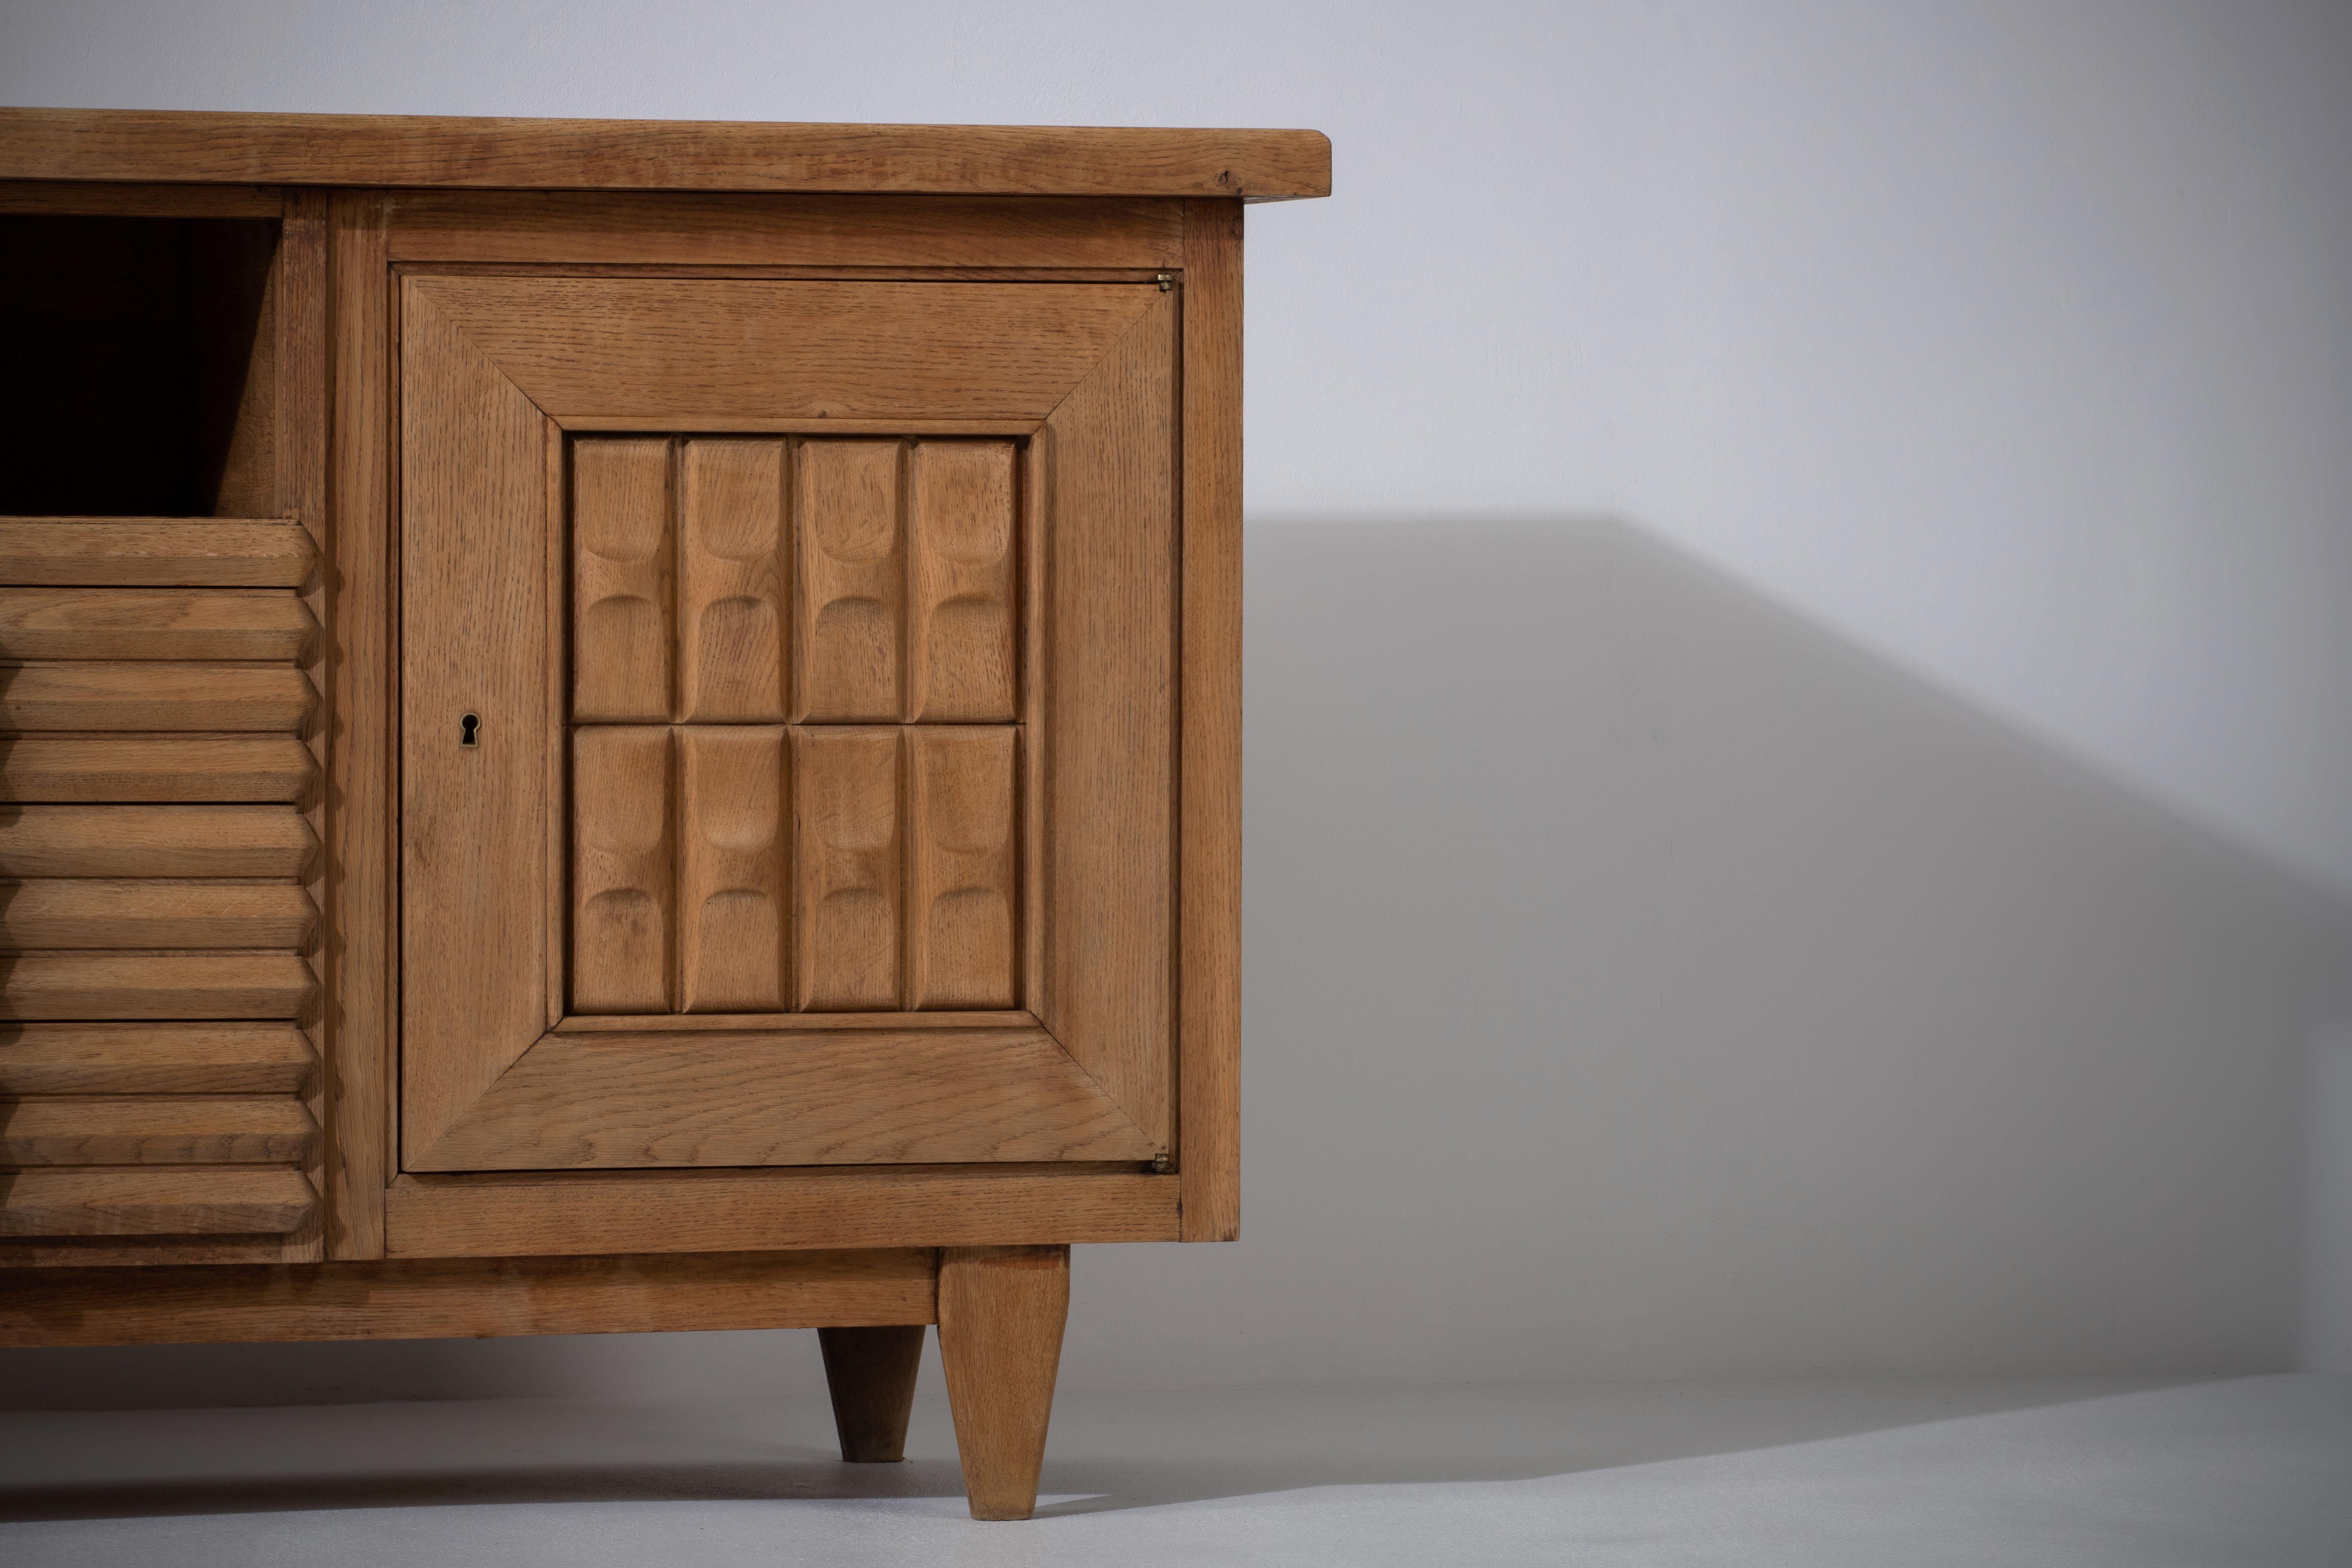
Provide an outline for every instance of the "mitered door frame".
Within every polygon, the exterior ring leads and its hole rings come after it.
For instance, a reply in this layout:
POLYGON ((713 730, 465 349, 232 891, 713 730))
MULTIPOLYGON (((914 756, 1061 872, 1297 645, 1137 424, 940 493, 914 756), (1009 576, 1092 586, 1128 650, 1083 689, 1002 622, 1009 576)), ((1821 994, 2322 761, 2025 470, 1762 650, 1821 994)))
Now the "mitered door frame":
POLYGON ((1100 204, 1118 212, 1067 220, 1048 238, 1011 209, 1024 205, 870 198, 871 231, 844 222, 838 197, 802 226, 793 197, 758 198, 759 223, 722 235, 710 264, 682 268, 660 197, 631 198, 590 245, 499 222, 501 195, 431 197, 441 240, 403 227, 404 193, 342 192, 333 201, 335 391, 335 669, 339 714, 333 776, 339 798, 330 887, 344 1020, 329 1093, 337 1131, 330 1252, 342 1258, 783 1246, 876 1245, 886 1235, 921 1245, 1230 1237, 1237 1226, 1240 204, 1232 200, 1100 204), (469 270, 606 271, 668 276, 1157 279, 1173 293, 1180 357, 1177 834, 1173 1172, 1159 1175, 1130 1164, 400 1175, 394 1162, 397 959, 392 920, 397 826, 389 810, 397 602, 395 477, 386 436, 396 395, 394 255, 424 272, 473 260, 461 251, 488 244, 505 263, 469 270), (1039 250, 1085 234, 1076 268, 1047 269, 1039 250), (478 200, 483 222, 452 223, 450 205, 478 200), (584 267, 566 248, 595 251, 584 267))

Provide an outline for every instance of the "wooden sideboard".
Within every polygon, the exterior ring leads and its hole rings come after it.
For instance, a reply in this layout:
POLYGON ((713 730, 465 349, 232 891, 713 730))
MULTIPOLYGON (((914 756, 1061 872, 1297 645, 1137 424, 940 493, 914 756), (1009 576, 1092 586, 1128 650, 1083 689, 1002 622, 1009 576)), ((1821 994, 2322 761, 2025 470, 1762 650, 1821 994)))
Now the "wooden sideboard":
POLYGON ((1237 1226, 1242 206, 1328 192, 1328 143, 1316 132, 551 121, 0 110, 0 335, 10 346, 0 458, 0 1344, 68 1345, 817 1326, 846 1459, 898 1458, 925 1326, 936 1322, 974 1516, 1026 1518, 1034 1501, 1075 1243, 1231 1239, 1237 1226))

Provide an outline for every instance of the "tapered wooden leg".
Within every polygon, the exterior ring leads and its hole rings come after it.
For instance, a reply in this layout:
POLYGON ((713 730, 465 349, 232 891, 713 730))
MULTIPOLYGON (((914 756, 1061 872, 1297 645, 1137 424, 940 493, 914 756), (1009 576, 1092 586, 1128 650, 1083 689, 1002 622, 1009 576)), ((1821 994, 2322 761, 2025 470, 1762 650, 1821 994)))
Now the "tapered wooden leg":
POLYGON ((1068 1247, 1003 1247, 944 1249, 940 1278, 938 1321, 942 1359, 971 1517, 983 1521, 1026 1520, 1034 1513, 1068 1300, 1068 1247))
POLYGON ((818 1332, 844 1461, 855 1463, 902 1461, 925 1330, 921 1325, 896 1327, 823 1328, 818 1332))

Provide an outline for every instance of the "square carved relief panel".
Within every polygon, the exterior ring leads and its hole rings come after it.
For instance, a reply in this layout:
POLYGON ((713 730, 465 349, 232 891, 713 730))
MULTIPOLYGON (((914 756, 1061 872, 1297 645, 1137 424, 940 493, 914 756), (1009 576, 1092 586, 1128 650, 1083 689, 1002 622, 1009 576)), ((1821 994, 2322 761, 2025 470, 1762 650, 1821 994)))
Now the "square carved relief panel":
POLYGON ((714 437, 581 437, 571 444, 571 1011, 583 1014, 830 1012, 1012 1008, 1020 1005, 1020 630, 1014 440, 714 437))

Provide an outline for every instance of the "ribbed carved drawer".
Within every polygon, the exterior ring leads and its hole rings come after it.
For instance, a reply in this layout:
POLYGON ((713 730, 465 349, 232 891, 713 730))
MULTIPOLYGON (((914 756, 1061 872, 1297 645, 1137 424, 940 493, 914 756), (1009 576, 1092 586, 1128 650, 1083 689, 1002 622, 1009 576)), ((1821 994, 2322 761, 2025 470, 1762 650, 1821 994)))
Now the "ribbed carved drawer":
POLYGON ((306 1099, 314 1087, 319 985, 311 957, 319 913, 306 881, 317 857, 311 730, 319 695, 305 668, 317 626, 299 593, 317 568, 314 544, 299 524, 272 519, 0 519, 0 1266, 84 1260, 288 1258, 316 1247, 318 1128, 306 1099))

